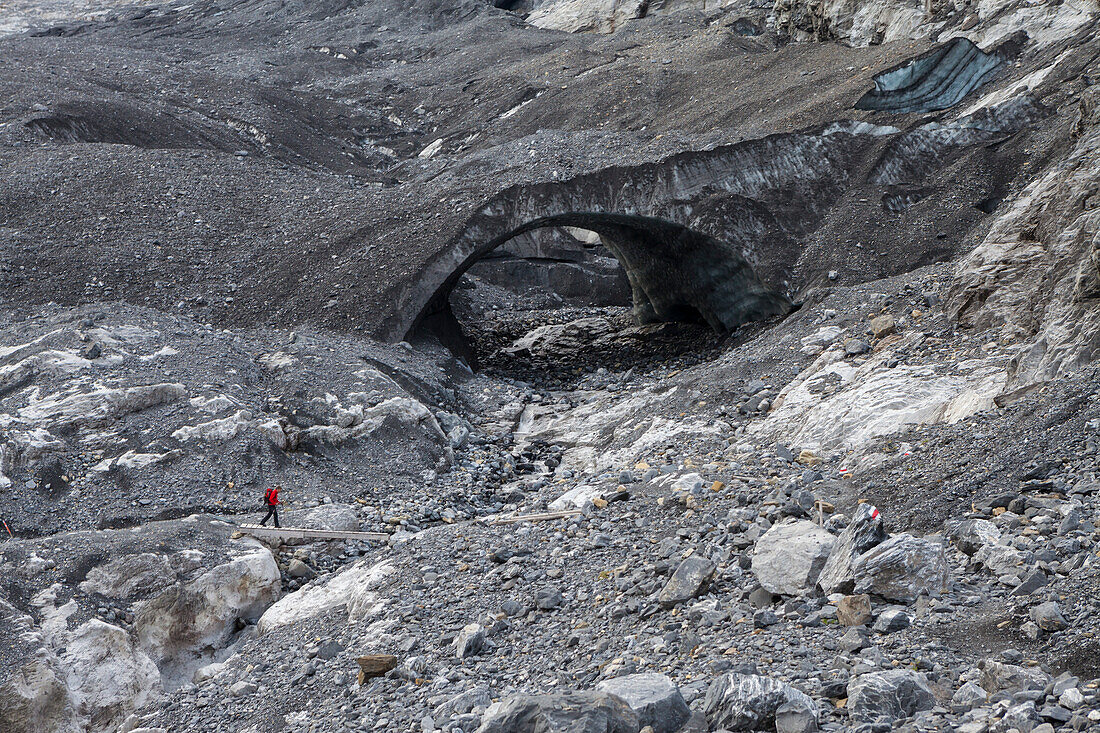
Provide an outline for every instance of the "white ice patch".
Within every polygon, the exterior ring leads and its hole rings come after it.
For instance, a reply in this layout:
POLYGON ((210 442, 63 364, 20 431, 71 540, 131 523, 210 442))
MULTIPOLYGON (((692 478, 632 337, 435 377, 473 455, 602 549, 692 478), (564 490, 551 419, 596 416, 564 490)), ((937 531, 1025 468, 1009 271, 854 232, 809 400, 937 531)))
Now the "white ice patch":
POLYGON ((238 436, 253 424, 251 412, 244 410, 240 410, 228 417, 214 420, 192 426, 183 426, 172 433, 172 437, 179 441, 184 443, 198 440, 210 442, 222 442, 230 440, 238 436))
POLYGON ((300 590, 283 597, 264 612, 256 626, 261 635, 281 626, 292 625, 300 621, 339 609, 346 608, 350 621, 356 621, 378 612, 385 606, 385 600, 380 599, 377 591, 394 572, 393 566, 386 560, 369 567, 365 561, 359 561, 355 565, 328 578, 308 584, 300 590))
POLYGON ((170 346, 164 346, 151 354, 138 357, 143 361, 152 361, 164 357, 176 355, 179 353, 178 350, 170 346))
POLYGON ((834 347, 823 354, 779 394, 775 407, 764 421, 751 430, 763 440, 780 440, 811 450, 857 449, 876 437, 896 432, 910 425, 955 422, 979 411, 993 408, 993 398, 1003 390, 1007 376, 1005 359, 991 358, 953 363, 885 366, 890 352, 879 353, 859 366, 843 360, 839 348, 834 347))

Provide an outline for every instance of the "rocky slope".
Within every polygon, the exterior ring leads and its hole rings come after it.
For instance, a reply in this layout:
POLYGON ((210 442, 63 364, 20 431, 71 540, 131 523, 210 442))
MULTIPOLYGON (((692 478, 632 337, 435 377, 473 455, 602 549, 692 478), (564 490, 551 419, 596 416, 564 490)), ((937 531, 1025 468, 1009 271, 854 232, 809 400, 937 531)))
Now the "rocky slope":
POLYGON ((0 20, 0 366, 0 731, 658 731, 1100 731, 1100 365, 1100 8, 1088 2, 603 2, 599 0, 300 4, 240 0, 168 5, 9 5, 0 20), (283 525, 385 533, 387 541, 257 541, 238 526, 258 519, 263 488, 284 486, 283 525))

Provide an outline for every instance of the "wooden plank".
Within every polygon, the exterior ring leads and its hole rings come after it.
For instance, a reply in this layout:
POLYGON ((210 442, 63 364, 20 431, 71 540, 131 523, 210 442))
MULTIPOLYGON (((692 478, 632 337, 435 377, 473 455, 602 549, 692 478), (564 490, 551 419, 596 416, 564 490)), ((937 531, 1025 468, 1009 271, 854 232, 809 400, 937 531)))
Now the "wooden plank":
POLYGON ((379 655, 365 655, 357 658, 360 669, 358 676, 358 684, 362 685, 366 680, 385 675, 388 672, 397 666, 398 660, 397 656, 381 654, 379 655))
POLYGON ((238 527, 243 532, 259 537, 270 537, 282 539, 316 539, 389 541, 390 535, 386 533, 327 530, 287 527, 276 528, 249 524, 243 524, 238 527))
POLYGON ((532 514, 498 518, 491 521, 490 524, 507 524, 528 521, 541 521, 571 517, 576 516, 582 513, 582 509, 572 509, 553 512, 537 514, 532 514))

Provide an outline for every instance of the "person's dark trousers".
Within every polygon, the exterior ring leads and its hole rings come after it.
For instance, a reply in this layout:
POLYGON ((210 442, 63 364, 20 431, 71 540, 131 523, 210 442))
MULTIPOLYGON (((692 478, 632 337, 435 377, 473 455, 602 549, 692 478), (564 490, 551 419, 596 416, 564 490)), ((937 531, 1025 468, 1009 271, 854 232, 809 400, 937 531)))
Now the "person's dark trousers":
POLYGON ((274 518, 274 527, 279 528, 280 526, 277 511, 277 505, 269 505, 267 513, 260 524, 265 525, 269 518, 274 518))

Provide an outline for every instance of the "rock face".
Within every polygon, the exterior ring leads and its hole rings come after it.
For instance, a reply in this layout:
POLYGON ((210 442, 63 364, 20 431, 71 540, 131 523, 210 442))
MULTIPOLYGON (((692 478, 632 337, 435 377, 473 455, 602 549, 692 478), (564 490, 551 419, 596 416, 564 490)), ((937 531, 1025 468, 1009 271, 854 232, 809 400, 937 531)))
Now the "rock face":
POLYGON ((917 538, 907 534, 900 534, 892 537, 859 556, 852 564, 852 570, 856 579, 855 588, 856 593, 866 593, 905 603, 914 602, 919 595, 939 595, 949 590, 950 574, 942 544, 934 541, 917 538))
POLYGON ((156 701, 161 693, 160 671, 150 658, 136 646, 128 633, 118 627, 94 619, 85 623, 72 634, 61 658, 67 669, 68 686, 77 702, 79 711, 88 718, 90 731, 111 731, 132 712, 156 701))
POLYGON ((550 733, 637 733, 639 729, 638 717, 624 700, 606 692, 578 691, 546 695, 519 695, 489 706, 477 733, 528 733, 535 731, 550 733))
POLYGON ((713 562, 702 557, 696 556, 691 556, 682 561, 672 576, 661 591, 658 599, 661 605, 670 608, 694 597, 704 589, 714 575, 716 568, 713 562))
POLYGON ((855 585, 855 577, 852 570, 852 564, 856 558, 885 540, 887 536, 880 513, 875 507, 869 504, 859 504, 856 509, 850 522, 837 539, 819 576, 818 583, 826 593, 850 593, 855 585))
POLYGON ((43 655, 23 662, 0 688, 0 729, 17 733, 35 733, 39 731, 55 731, 59 733, 81 733, 85 730, 84 721, 79 715, 66 683, 56 665, 56 658, 51 661, 47 656, 43 655))
POLYGON ((797 595, 813 588, 833 548, 835 538, 826 530, 810 521, 794 521, 773 526, 758 541, 752 560, 752 570, 763 587, 774 594, 797 595))
POLYGON ((712 729, 727 729, 733 731, 763 730, 774 726, 777 710, 782 706, 792 703, 809 710, 815 710, 815 705, 809 697, 794 687, 768 677, 756 675, 726 674, 716 679, 708 688, 704 703, 704 711, 712 729))
POLYGON ((923 674, 910 670, 890 670, 861 675, 850 682, 847 689, 848 697, 848 711, 855 722, 871 722, 884 715, 892 720, 911 716, 919 711, 931 709, 935 704, 935 698, 923 674))
POLYGON ((619 697, 626 701, 638 716, 639 725, 652 727, 655 733, 675 733, 691 718, 691 711, 677 687, 667 676, 654 673, 643 673, 602 681, 596 687, 597 691, 605 692, 619 697))
POLYGON ((191 655, 204 648, 220 648, 234 630, 234 626, 239 619, 258 620, 281 593, 281 577, 274 558, 269 550, 253 542, 243 542, 236 558, 215 567, 186 584, 177 583, 149 601, 141 603, 135 612, 134 630, 142 646, 160 666, 188 663, 191 655))

